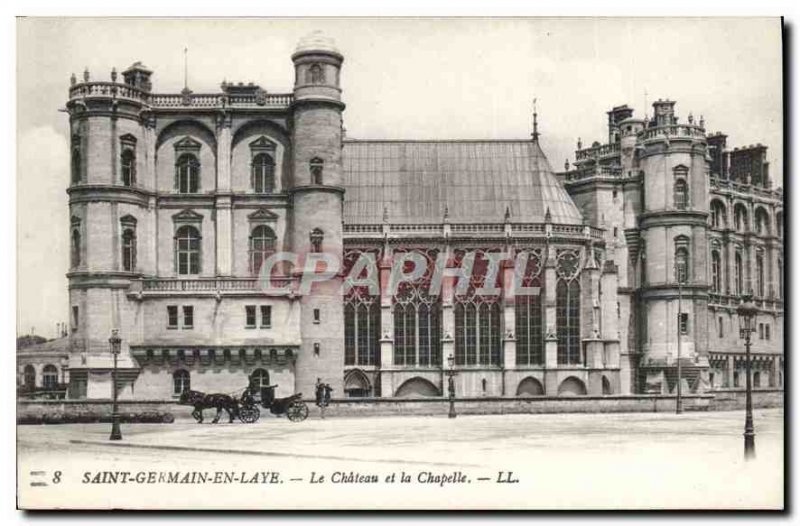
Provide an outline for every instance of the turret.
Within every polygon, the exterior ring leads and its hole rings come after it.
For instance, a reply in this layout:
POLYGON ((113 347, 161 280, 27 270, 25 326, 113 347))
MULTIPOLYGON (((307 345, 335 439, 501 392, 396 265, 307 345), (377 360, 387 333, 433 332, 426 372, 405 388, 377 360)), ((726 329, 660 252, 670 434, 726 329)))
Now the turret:
POLYGON ((665 393, 675 391, 677 357, 680 352, 686 380, 693 386, 704 381, 708 366, 707 309, 709 280, 707 267, 708 167, 705 131, 695 124, 677 124, 673 101, 658 101, 653 104, 655 118, 650 129, 641 134, 637 145, 640 168, 643 174, 642 214, 639 221, 645 265, 641 294, 645 323, 641 324, 644 355, 642 359, 644 390, 665 393))
MULTIPOLYGON (((340 73, 343 57, 330 39, 317 32, 301 40, 292 58, 295 68, 294 102, 292 108, 293 175, 289 191, 292 197, 292 221, 290 229, 290 246, 302 258, 311 253, 320 252, 340 260, 343 252, 342 235, 342 214, 344 191, 342 184, 342 112, 345 105, 341 102, 340 73)), ((315 287, 302 298, 301 325, 310 329, 303 333, 300 353, 297 364, 297 388, 306 391, 312 389, 318 377, 341 392, 341 372, 332 377, 331 371, 341 371, 344 361, 344 318, 338 280, 331 280, 327 284, 315 287)))

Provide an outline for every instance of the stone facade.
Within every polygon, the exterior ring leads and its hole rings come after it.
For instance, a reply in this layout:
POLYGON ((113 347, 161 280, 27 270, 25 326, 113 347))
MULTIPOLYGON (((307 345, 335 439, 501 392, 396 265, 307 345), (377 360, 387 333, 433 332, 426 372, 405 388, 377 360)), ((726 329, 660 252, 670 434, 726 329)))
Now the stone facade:
POLYGON ((219 93, 153 93, 152 72, 138 62, 110 82, 73 79, 67 104, 72 132, 71 217, 72 265, 68 274, 72 328, 69 340, 69 398, 107 398, 110 392, 109 335, 117 328, 123 341, 120 361, 121 399, 171 399, 187 388, 234 394, 253 382, 278 384, 278 396, 300 391, 310 396, 318 378, 332 385, 335 397, 438 397, 446 395, 447 357, 454 356, 456 393, 466 397, 605 396, 648 392, 666 394, 674 390, 679 306, 688 319, 680 339, 688 394, 731 385, 738 357, 733 292, 712 290, 711 252, 739 250, 748 257, 748 281, 763 251, 769 292, 758 298, 771 334, 754 348, 769 370, 769 385, 782 386, 782 305, 776 283, 782 267, 781 192, 768 189, 768 167, 745 161, 740 153, 720 156, 719 166, 735 161, 737 180, 710 171, 713 159, 703 124, 677 124, 672 101, 654 103, 654 119, 637 121, 626 106, 609 111, 609 143, 576 151, 575 169, 555 175, 540 147, 536 128, 531 141, 350 141, 343 137, 341 74, 344 58, 328 39, 317 35, 302 40, 292 57, 296 73, 293 93, 272 94, 255 85, 223 84, 219 93), (278 266, 267 291, 257 273, 265 256, 286 250, 309 262, 315 253, 335 254, 347 270, 351 255, 370 254, 378 264, 380 292, 353 289, 342 297, 343 271, 305 293, 299 285, 301 266, 278 266), (504 292, 488 300, 473 293, 479 282, 459 293, 447 279, 439 296, 425 293, 437 256, 446 256, 450 271, 458 268, 469 251, 504 255, 497 282, 511 284, 518 256, 524 255, 523 283, 542 292, 530 298, 504 292), (768 214, 771 233, 730 230, 711 223, 710 207, 716 198, 730 208, 741 202, 751 216, 768 214), (429 272, 396 292, 387 289, 394 262, 410 252, 423 259, 429 272), (686 254, 687 279, 678 286, 672 270, 678 253, 686 254), (718 316, 727 324, 722 338, 715 339, 718 316), (757 184, 745 179, 758 166, 757 184), (678 197, 674 189, 679 180, 686 187, 678 197))

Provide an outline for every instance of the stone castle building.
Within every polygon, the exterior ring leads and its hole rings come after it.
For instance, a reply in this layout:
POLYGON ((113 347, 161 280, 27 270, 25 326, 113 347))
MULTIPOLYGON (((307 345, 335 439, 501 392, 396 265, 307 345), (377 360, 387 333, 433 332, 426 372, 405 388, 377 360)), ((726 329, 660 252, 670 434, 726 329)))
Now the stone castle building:
MULTIPOLYGON (((111 388, 109 336, 117 328, 123 343, 119 361, 122 398, 168 399, 187 389, 232 393, 250 384, 278 384, 279 395, 297 391, 311 395, 318 377, 333 386, 337 397, 445 396, 447 357, 453 356, 458 396, 495 397, 671 393, 675 388, 679 338, 685 393, 744 385, 743 351, 735 311, 740 293, 752 288, 760 309, 755 344, 754 386, 782 386, 783 290, 782 193, 770 175, 763 145, 728 151, 724 134, 707 135, 702 120, 680 123, 671 101, 654 102, 652 119, 635 118, 630 107, 616 107, 608 113, 608 142, 577 149, 574 164, 555 174, 540 146, 536 125, 531 139, 426 141, 348 140, 343 133, 342 53, 318 33, 301 41, 293 55, 295 82, 292 93, 272 94, 255 85, 223 83, 219 93, 160 94, 153 90, 152 72, 139 62, 107 81, 72 79, 67 106, 71 126, 70 241, 68 398, 108 398, 111 388), (375 256, 383 287, 394 256, 414 251, 431 265, 442 252, 457 266, 466 252, 528 254, 522 282, 543 292, 537 296, 478 296, 474 282, 463 295, 446 286, 438 296, 427 289, 431 271, 392 294, 357 287, 340 295, 341 274, 310 294, 297 293, 298 272, 288 267, 276 280, 289 287, 265 292, 258 283, 260 264, 275 251, 340 254, 346 268, 362 252, 375 256)), ((503 265, 499 276, 505 283, 514 272, 513 265, 503 265)))

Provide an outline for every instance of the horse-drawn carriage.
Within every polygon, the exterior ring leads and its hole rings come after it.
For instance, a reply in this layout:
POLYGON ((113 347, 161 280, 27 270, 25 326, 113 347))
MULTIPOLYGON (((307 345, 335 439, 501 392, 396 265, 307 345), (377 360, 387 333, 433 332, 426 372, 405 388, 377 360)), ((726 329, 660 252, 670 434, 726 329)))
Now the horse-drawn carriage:
MULTIPOLYGON (((214 408, 218 411, 211 423, 218 423, 223 410, 228 413, 230 424, 237 418, 245 423, 254 423, 259 419, 260 415, 259 403, 254 394, 255 388, 249 385, 239 398, 228 394, 208 394, 193 390, 183 391, 178 402, 183 405, 190 405, 194 407, 192 415, 198 423, 203 423, 203 410, 214 408)), ((288 397, 275 398, 275 389, 277 385, 260 387, 260 405, 276 416, 286 414, 287 418, 293 422, 299 422, 305 420, 308 415, 308 407, 301 399, 303 393, 296 393, 288 397)))

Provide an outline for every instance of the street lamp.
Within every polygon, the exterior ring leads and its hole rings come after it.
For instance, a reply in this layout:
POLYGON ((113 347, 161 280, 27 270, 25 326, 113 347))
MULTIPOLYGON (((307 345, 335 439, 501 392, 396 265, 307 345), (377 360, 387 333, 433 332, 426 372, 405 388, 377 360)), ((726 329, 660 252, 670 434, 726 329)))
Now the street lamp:
POLYGON ((740 325, 740 337, 745 338, 746 356, 746 411, 744 437, 744 449, 745 459, 747 460, 755 457, 755 436, 753 427, 752 408, 751 365, 751 359, 750 355, 751 345, 751 334, 755 329, 755 320, 758 309, 752 301, 752 295, 749 293, 742 296, 742 301, 737 309, 740 325))
POLYGON ((450 354, 447 359, 448 365, 448 369, 446 370, 446 374, 448 377, 449 412, 448 415, 449 418, 456 418, 457 414, 456 413, 454 404, 455 394, 454 377, 457 373, 454 368, 454 358, 452 354, 450 354))
POLYGON ((120 427, 120 416, 118 411, 117 394, 118 389, 117 382, 117 368, 118 356, 120 352, 121 342, 117 329, 113 329, 112 334, 109 340, 111 351, 113 358, 112 383, 112 428, 109 440, 121 440, 122 438, 120 427))

